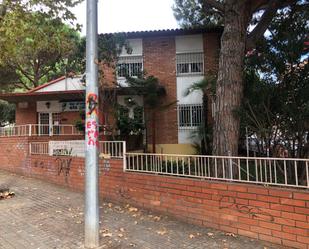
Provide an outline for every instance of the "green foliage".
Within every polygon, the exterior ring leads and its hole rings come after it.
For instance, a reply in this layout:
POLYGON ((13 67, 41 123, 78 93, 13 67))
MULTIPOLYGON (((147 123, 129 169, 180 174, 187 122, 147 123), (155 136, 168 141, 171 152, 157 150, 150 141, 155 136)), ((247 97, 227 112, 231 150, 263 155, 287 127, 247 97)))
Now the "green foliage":
POLYGON ((132 106, 134 109, 133 114, 135 114, 131 117, 130 118, 129 112, 129 108, 119 105, 117 107, 118 116, 117 119, 117 126, 120 132, 121 137, 122 136, 133 135, 138 135, 142 134, 143 130, 145 129, 142 117, 143 112, 143 108, 135 104, 132 106))
POLYGON ((83 132, 85 131, 85 121, 81 119, 75 121, 75 126, 78 131, 83 132))
POLYGON ((208 91, 213 95, 215 95, 216 89, 216 78, 212 75, 207 75, 201 80, 197 82, 192 83, 186 90, 185 88, 184 96, 188 96, 189 95, 193 92, 196 91, 200 91, 204 93, 204 92, 208 91))
POLYGON ((208 108, 208 103, 209 99, 207 95, 210 93, 211 95, 215 96, 216 88, 216 78, 212 75, 207 75, 201 81, 195 82, 186 89, 183 96, 187 96, 196 91, 201 91, 203 94, 203 118, 202 123, 197 130, 193 130, 191 133, 191 138, 193 139, 200 138, 200 142, 196 142, 192 145, 195 149, 197 154, 201 154, 203 155, 207 154, 211 154, 212 150, 212 143, 213 133, 212 126, 208 124, 207 116, 209 111, 208 108))
POLYGON ((98 53, 99 53, 98 57, 100 62, 109 66, 113 66, 117 60, 123 48, 124 49, 130 54, 132 50, 126 38, 123 34, 119 33, 120 34, 99 34, 98 39, 98 53))
POLYGON ((205 1, 201 0, 175 0, 175 3, 173 7, 174 15, 176 19, 180 24, 184 28, 207 26, 208 27, 220 25, 222 24, 222 15, 215 9, 210 7, 205 1))
MULTIPOLYGON (((309 76, 308 53, 305 48, 305 43, 308 39, 309 28, 308 21, 304 23, 304 20, 309 20, 309 10, 299 12, 291 8, 280 12, 275 18, 269 28, 270 34, 265 40, 261 41, 255 54, 247 58, 247 67, 245 81, 245 89, 243 107, 240 111, 242 119, 242 131, 246 127, 257 136, 257 141, 260 144, 266 143, 266 147, 273 153, 275 153, 275 144, 283 144, 289 151, 289 156, 308 157, 309 153, 308 149, 309 117, 309 76)), ((265 148, 259 148, 260 154, 266 154, 265 148)))
POLYGON ((1 101, 0 99, 0 127, 5 125, 10 124, 15 122, 15 106, 14 104, 10 104, 4 101, 1 101))
POLYGON ((165 95, 165 88, 161 87, 157 78, 153 76, 149 76, 141 75, 140 77, 136 78, 131 77, 127 77, 127 80, 128 84, 131 88, 132 94, 142 95, 144 97, 144 101, 145 107, 152 109, 156 109, 162 107, 164 107, 161 97, 165 95))
MULTIPOLYGON (((129 87, 128 89, 128 95, 136 95, 143 96, 144 106, 146 111, 145 113, 144 128, 146 132, 146 138, 147 140, 148 128, 151 123, 152 143, 154 153, 155 151, 156 137, 156 115, 161 111, 163 111, 168 108, 176 102, 164 103, 164 100, 162 98, 166 93, 164 87, 160 86, 159 82, 157 78, 153 76, 146 76, 145 73, 141 73, 141 74, 138 78, 128 77, 126 79, 129 87)), ((140 113, 139 116, 143 116, 140 113)))
POLYGON ((8 13, 13 12, 17 13, 18 12, 23 13, 32 11, 36 10, 47 15, 51 17, 59 17, 65 20, 71 21, 75 20, 75 15, 71 12, 71 8, 82 2, 84 0, 59 0, 55 1, 47 0, 3 0, 0 4, 0 20, 8 13))
MULTIPOLYGON (((13 11, 6 14, 0 22, 0 65, 13 73, 12 79, 16 75, 18 79, 16 86, 30 89, 39 85, 40 83, 45 82, 56 75, 62 74, 61 69, 61 64, 71 56, 76 49, 76 45, 80 39, 78 33, 73 29, 63 23, 60 18, 51 18, 47 14, 27 12, 15 12, 13 11)), ((1 79, 1 84, 5 84, 4 79, 1 79)))

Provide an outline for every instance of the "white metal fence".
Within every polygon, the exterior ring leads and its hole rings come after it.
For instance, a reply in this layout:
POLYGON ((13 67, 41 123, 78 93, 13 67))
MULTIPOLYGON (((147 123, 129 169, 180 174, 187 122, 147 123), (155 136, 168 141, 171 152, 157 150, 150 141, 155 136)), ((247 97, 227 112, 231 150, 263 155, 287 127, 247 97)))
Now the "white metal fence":
POLYGON ((29 124, 25 125, 21 125, 5 127, 1 127, 0 130, 0 137, 22 136, 54 136, 73 135, 82 135, 83 133, 76 129, 77 128, 73 125, 52 125, 54 126, 46 125, 32 124, 29 124))
POLYGON ((244 157, 212 156, 177 155, 169 154, 155 154, 133 153, 126 153, 126 161, 125 170, 129 171, 149 173, 187 177, 203 178, 208 179, 253 183, 267 185, 274 185, 295 187, 304 188, 309 188, 309 159, 275 158, 244 157))
MULTIPOLYGON (((42 154, 40 155, 60 156, 67 155, 71 156, 84 157, 85 155, 85 140, 69 140, 67 141, 60 141, 38 142, 31 142, 29 148, 30 154, 35 155, 42 154)), ((104 153, 102 154, 108 155, 112 158, 117 159, 121 159, 124 157, 124 153, 126 149, 125 141, 100 141, 99 144, 99 153, 104 153)))
POLYGON ((126 145, 125 141, 102 141, 104 142, 99 142, 99 149, 100 153, 111 155, 114 158, 123 158, 126 150, 126 145))

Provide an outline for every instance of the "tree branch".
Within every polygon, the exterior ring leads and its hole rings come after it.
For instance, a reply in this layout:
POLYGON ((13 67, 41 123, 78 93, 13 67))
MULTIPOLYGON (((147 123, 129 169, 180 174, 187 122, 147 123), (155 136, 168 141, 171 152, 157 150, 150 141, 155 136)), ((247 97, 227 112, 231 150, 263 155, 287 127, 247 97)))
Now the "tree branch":
POLYGON ((27 90, 31 90, 31 87, 30 87, 25 83, 21 81, 17 83, 15 83, 13 84, 17 87, 25 88, 27 90))
POLYGON ((271 0, 268 5, 268 8, 267 8, 262 16, 260 21, 253 30, 248 36, 246 45, 246 49, 249 50, 254 49, 256 45, 256 42, 263 36, 274 16, 275 16, 278 9, 281 5, 282 1, 278 0, 271 0))
POLYGON ((34 84, 34 81, 33 80, 28 74, 25 70, 24 71, 20 65, 16 65, 17 69, 18 70, 32 83, 34 84))
POLYGON ((221 3, 215 0, 204 0, 204 3, 209 5, 218 10, 222 12, 224 12, 224 5, 221 3))
MULTIPOLYGON (((269 5, 272 1, 266 0, 258 0, 254 1, 248 0, 248 2, 254 2, 252 3, 251 4, 251 11, 252 13, 263 10, 267 9, 269 5)), ((297 0, 282 0, 278 2, 280 3, 280 4, 279 8, 283 8, 289 6, 287 5, 296 4, 297 0)))

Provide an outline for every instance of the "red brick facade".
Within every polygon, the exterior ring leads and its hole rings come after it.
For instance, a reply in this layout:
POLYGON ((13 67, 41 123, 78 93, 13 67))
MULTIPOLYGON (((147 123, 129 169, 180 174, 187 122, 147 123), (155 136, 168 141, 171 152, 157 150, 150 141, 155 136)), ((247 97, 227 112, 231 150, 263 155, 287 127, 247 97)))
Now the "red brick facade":
MULTIPOLYGON (((158 78, 160 84, 164 86, 167 94, 163 99, 163 105, 167 105, 172 104, 167 108, 157 113, 156 132, 156 144, 178 144, 177 105, 177 95, 176 72, 176 56, 175 35, 165 35, 157 36, 153 35, 149 36, 140 36, 142 41, 143 51, 143 63, 144 69, 147 75, 152 75, 158 78)), ((203 34, 203 43, 205 65, 205 74, 216 74, 218 67, 219 49, 221 33, 219 32, 208 32, 203 34)), ((105 66, 101 67, 104 72, 104 78, 100 83, 105 87, 110 87, 115 85, 116 80, 116 76, 112 69, 105 66)), ((212 123, 211 107, 211 97, 209 97, 208 115, 208 119, 212 123)), ((149 132, 148 140, 150 144, 152 140, 152 134, 149 132)), ((149 126, 149 131, 152 131, 149 126)))
POLYGON ((20 108, 18 104, 16 106, 16 110, 15 121, 16 125, 36 124, 38 123, 38 119, 37 112, 36 102, 28 102, 28 104, 27 108, 20 108))
POLYGON ((177 98, 176 93, 176 72, 175 68, 176 60, 175 37, 166 37, 151 37, 143 39, 144 68, 148 75, 153 75, 158 79, 160 84, 164 86, 166 91, 166 95, 162 102, 162 106, 173 104, 156 114, 156 144, 178 144, 177 118, 176 105, 177 98))
MULTIPOLYGON (((109 165, 100 160, 100 193, 102 197, 118 202, 127 203, 143 208, 171 215, 190 223, 213 228, 270 242, 291 247, 309 249, 309 192, 304 190, 260 186, 252 184, 241 184, 175 177, 123 172, 123 160, 111 160, 109 165)), ((2 160, 0 168, 25 175, 34 177, 49 181, 81 191, 84 189, 84 158, 38 156, 28 155, 28 138, 2 138, 0 142, 0 156, 2 160)))

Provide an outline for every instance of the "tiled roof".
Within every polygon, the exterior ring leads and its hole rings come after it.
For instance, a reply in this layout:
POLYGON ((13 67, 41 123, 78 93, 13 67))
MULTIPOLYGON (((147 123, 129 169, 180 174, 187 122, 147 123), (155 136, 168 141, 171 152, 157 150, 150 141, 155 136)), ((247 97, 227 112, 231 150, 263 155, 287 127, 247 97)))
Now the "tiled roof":
POLYGON ((167 29, 156 30, 140 31, 121 32, 109 33, 103 33, 103 35, 107 35, 120 34, 124 35, 129 38, 141 37, 148 36, 158 36, 165 35, 163 36, 176 35, 184 35, 195 34, 213 32, 222 32, 224 27, 220 26, 215 26, 217 27, 213 27, 187 28, 167 29))

